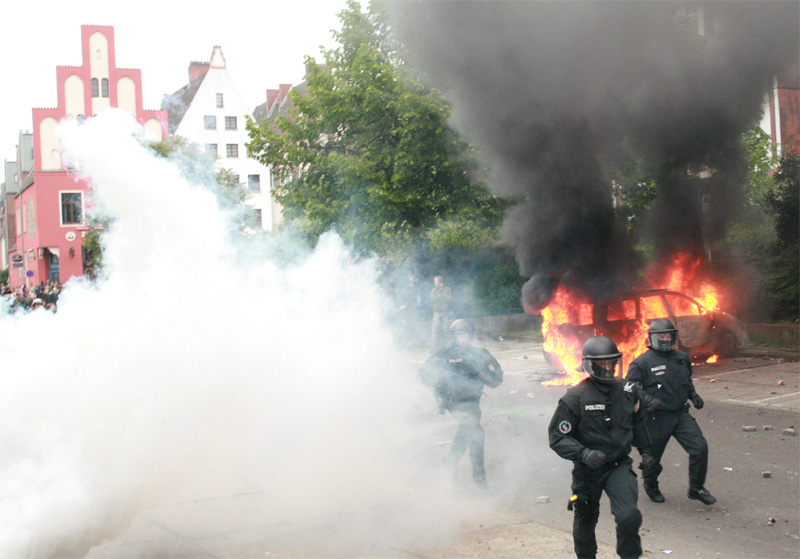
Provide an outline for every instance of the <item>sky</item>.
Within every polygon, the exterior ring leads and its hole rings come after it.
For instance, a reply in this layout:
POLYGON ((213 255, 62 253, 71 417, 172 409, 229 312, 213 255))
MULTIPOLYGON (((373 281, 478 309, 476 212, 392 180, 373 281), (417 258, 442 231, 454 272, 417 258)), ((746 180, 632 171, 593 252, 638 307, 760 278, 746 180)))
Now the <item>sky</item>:
POLYGON ((320 60, 320 45, 330 48, 335 45, 331 31, 341 27, 337 14, 346 7, 346 0, 294 0, 290 2, 271 0, 256 4, 242 0, 227 0, 219 4, 204 4, 187 8, 187 4, 148 0, 140 0, 131 4, 94 0, 77 0, 70 2, 45 0, 38 2, 15 2, 5 7, 0 23, 0 44, 4 53, 5 84, 0 90, 0 157, 13 162, 19 132, 31 130, 33 107, 53 108, 57 105, 56 67, 82 65, 80 25, 109 25, 114 27, 117 67, 142 70, 144 109, 159 109, 163 95, 174 92, 187 83, 187 69, 190 61, 208 61, 215 45, 221 46, 229 72, 251 110, 266 100, 266 89, 285 83, 301 82, 304 71, 303 59, 308 54, 320 60))

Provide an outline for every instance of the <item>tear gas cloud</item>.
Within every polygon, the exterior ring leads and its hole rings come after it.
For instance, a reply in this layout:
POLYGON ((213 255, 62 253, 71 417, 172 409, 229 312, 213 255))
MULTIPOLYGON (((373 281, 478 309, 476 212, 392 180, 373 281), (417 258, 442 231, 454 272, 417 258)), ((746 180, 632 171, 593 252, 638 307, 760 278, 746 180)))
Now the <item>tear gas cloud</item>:
POLYGON ((505 222, 505 240, 515 247, 522 274, 530 279, 523 290, 523 304, 533 312, 544 305, 559 282, 593 297, 615 288, 634 285, 641 266, 631 239, 615 222, 611 201, 611 182, 621 161, 635 160, 659 179, 660 191, 647 219, 658 258, 667 258, 677 249, 702 257, 704 246, 723 238, 731 209, 739 199, 744 170, 738 143, 741 134, 758 122, 765 95, 773 80, 798 63, 798 3, 793 1, 745 2, 489 1, 465 2, 444 0, 435 2, 387 1, 394 28, 407 48, 410 63, 454 104, 454 124, 486 155, 493 172, 492 184, 500 193, 524 199, 505 222), (700 171, 708 166, 715 175, 701 187, 714 200, 707 215, 702 215, 698 201, 698 182, 686 170, 700 171))
MULTIPOLYGON (((429 542, 455 528, 466 510, 438 492, 428 473, 439 460, 430 449, 429 424, 419 418, 432 412, 433 401, 420 385, 417 366, 397 352, 381 317, 383 301, 375 286, 375 262, 353 262, 337 237, 328 234, 312 252, 288 265, 244 258, 229 236, 230 229, 213 193, 184 179, 174 164, 154 156, 136 140, 137 126, 127 114, 111 109, 81 125, 61 124, 61 141, 73 165, 92 184, 95 205, 113 220, 103 239, 107 274, 97 283, 70 281, 60 296, 58 315, 44 311, 0 316, 3 372, 0 376, 0 557, 82 556, 105 540, 112 541, 142 512, 181 500, 212 499, 240 492, 261 495, 258 511, 238 511, 261 534, 278 525, 293 533, 293 554, 359 554, 360 546, 376 540, 393 545, 429 542), (310 519, 324 519, 336 536, 323 538, 303 528, 310 519)), ((238 514, 221 506, 205 520, 208 528, 223 526, 238 514)), ((161 556, 181 550, 142 549, 140 554, 161 556)))

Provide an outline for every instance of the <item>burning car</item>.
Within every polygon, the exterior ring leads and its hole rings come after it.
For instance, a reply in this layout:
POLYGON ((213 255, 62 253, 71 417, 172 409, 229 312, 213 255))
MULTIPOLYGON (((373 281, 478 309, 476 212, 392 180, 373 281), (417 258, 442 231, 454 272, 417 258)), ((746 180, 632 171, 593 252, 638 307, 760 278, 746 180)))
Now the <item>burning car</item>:
POLYGON ((576 300, 569 302, 569 313, 551 321, 547 328, 543 324, 544 343, 543 348, 546 359, 550 365, 561 371, 569 371, 574 363, 580 363, 580 352, 585 340, 594 335, 605 335, 615 340, 624 354, 624 366, 645 349, 647 332, 651 321, 660 317, 670 319, 678 330, 679 348, 694 358, 707 358, 714 355, 729 356, 748 338, 742 324, 736 317, 718 310, 709 310, 693 298, 670 289, 648 289, 620 293, 603 302, 594 304, 576 300))

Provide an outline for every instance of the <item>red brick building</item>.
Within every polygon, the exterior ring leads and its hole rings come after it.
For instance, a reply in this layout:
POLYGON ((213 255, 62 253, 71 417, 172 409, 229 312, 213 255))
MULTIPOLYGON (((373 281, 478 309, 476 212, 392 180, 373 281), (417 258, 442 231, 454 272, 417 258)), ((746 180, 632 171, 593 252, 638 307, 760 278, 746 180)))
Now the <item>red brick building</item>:
POLYGON ((57 66, 56 71, 58 105, 54 108, 33 108, 33 158, 17 158, 18 191, 13 199, 15 220, 14 237, 8 239, 9 285, 16 287, 50 281, 63 281, 84 274, 82 240, 88 228, 86 218, 86 195, 89 185, 76 179, 62 163, 62 154, 56 134, 57 124, 64 119, 84 120, 110 107, 126 110, 142 124, 143 133, 148 139, 158 140, 167 135, 167 116, 165 111, 143 109, 141 70, 116 68, 114 30, 111 26, 87 26, 81 28, 83 66, 57 66))
POLYGON ((783 154, 800 153, 800 69, 796 66, 785 75, 776 78, 772 87, 767 95, 767 99, 762 127, 770 136, 773 143, 779 146, 783 154))

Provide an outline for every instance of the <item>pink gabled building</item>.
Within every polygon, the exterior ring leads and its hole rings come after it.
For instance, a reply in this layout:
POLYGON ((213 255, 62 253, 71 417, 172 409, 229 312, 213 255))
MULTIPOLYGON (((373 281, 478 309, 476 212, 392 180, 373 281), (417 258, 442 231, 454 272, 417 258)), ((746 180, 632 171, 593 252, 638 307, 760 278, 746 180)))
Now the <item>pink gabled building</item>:
POLYGON ((16 238, 9 245, 8 261, 10 265, 9 284, 14 287, 52 281, 64 281, 84 274, 83 237, 88 229, 86 211, 87 182, 77 180, 62 162, 61 151, 56 133, 57 124, 64 119, 84 120, 110 107, 122 109, 132 114, 142 126, 146 138, 157 141, 167 136, 167 113, 161 110, 143 110, 141 69, 116 68, 114 30, 112 26, 83 25, 81 31, 83 65, 78 67, 60 66, 56 67, 58 105, 54 108, 33 108, 33 155, 27 168, 22 168, 23 158, 17 157, 19 185, 14 201, 14 211, 16 218, 16 238))

